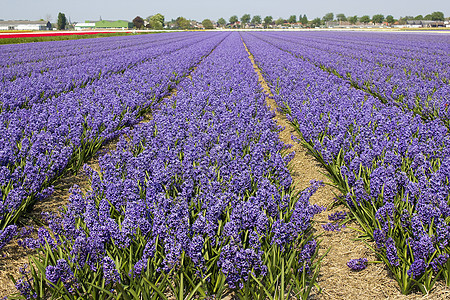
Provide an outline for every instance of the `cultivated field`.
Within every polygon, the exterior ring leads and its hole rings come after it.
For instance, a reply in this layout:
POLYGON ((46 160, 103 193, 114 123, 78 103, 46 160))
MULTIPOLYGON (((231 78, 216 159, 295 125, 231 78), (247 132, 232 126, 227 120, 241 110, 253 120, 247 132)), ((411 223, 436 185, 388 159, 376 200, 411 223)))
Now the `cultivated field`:
POLYGON ((0 255, 0 295, 16 293, 24 298, 155 299, 270 299, 421 298, 445 298, 450 296, 450 134, 450 34, 303 31, 299 32, 184 32, 0 46, 0 255))

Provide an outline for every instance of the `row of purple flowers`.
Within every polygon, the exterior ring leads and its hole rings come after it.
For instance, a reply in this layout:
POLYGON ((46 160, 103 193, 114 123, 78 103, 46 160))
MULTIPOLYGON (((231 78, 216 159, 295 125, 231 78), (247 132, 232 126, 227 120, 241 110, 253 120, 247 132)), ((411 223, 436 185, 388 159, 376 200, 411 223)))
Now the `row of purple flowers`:
MULTIPOLYGON (((0 111, 10 111, 21 108, 29 108, 35 104, 41 103, 78 88, 83 88, 92 84, 97 81, 102 81, 113 75, 122 73, 126 70, 143 64, 162 55, 166 55, 199 42, 203 37, 197 33, 187 37, 177 34, 173 35, 156 35, 152 38, 144 37, 131 40, 127 39, 122 40, 117 37, 107 43, 103 42, 93 51, 89 48, 77 54, 80 48, 77 44, 73 45, 64 56, 31 63, 24 63, 9 67, 0 69, 2 74, 14 78, 10 81, 4 77, 0 84, 0 111)), ((9 46, 1 46, 6 48, 9 46)))
POLYGON ((384 103, 394 103, 406 111, 413 111, 425 120, 439 118, 450 128, 449 106, 450 102, 450 58, 448 37, 444 35, 433 36, 423 35, 413 35, 415 42, 411 42, 412 37, 408 35, 396 35, 375 33, 370 35, 358 33, 329 33, 324 33, 299 36, 286 34, 268 35, 275 46, 282 45, 282 49, 291 53, 343 78, 354 86, 367 92, 377 97, 384 103))
MULTIPOLYGON (((0 117, 0 179, 1 198, 0 207, 0 228, 4 229, 7 225, 14 223, 32 202, 51 193, 53 180, 67 172, 77 171, 79 167, 105 143, 120 134, 120 129, 137 123, 141 112, 154 108, 162 98, 170 93, 171 89, 227 35, 204 34, 192 40, 182 40, 169 45, 161 44, 155 49, 161 55, 118 73, 110 75, 87 86, 76 88, 71 91, 24 108, 1 112, 0 117), (159 48, 167 49, 174 48, 167 53, 159 48), (202 44, 192 42, 202 40, 202 44)), ((4 245, 7 239, 4 232, 0 232, 0 246, 4 245)), ((155 35, 135 37, 144 41, 151 38, 155 35)), ((155 48, 149 48, 148 53, 154 53, 155 48)), ((122 61, 120 54, 116 60, 122 61)))
MULTIPOLYGON (((333 66, 348 64, 347 68, 352 71, 352 79, 360 77, 358 60, 338 59, 332 55, 334 48, 329 49, 330 57, 325 59, 325 52, 312 47, 304 52, 303 38, 320 40, 322 35, 285 34, 281 37, 266 33, 247 34, 243 37, 270 85, 277 102, 299 134, 300 140, 327 169, 334 183, 342 193, 341 201, 350 209, 354 218, 359 222, 368 238, 376 242, 376 252, 396 278, 404 294, 417 287, 425 293, 431 289, 437 279, 443 278, 450 285, 450 264, 447 259, 450 253, 449 199, 450 195, 450 138, 447 128, 441 118, 424 120, 413 112, 403 109, 394 103, 385 101, 351 85, 345 78, 321 68, 317 63, 330 64, 334 61, 333 66)), ((371 41, 372 35, 360 35, 360 41, 371 41)), ((423 88, 425 94, 432 95, 432 91, 426 90, 428 85, 416 87, 423 88)), ((342 32, 343 41, 341 47, 348 45, 342 32)), ((399 34, 400 46, 403 41, 399 34)), ((434 54, 439 58, 439 50, 434 54)))
MULTIPOLYGON (((177 93, 153 112, 152 120, 126 132, 113 152, 100 157, 100 173, 87 168, 93 191, 84 195, 75 188, 63 216, 50 218, 50 232, 43 228, 38 231, 39 239, 25 239, 21 244, 42 250, 42 256, 36 261, 38 276, 25 275, 16 285, 23 295, 40 297, 48 291, 54 298, 67 294, 95 298, 104 293, 116 298, 141 297, 147 299, 165 299, 169 294, 181 299, 196 297, 223 297, 230 289, 241 297, 256 299, 286 294, 307 298, 317 275, 317 242, 308 234, 313 216, 323 209, 309 204, 309 198, 320 185, 316 183, 301 193, 294 193, 288 164, 292 157, 285 152, 288 147, 278 139, 278 128, 273 120, 274 114, 267 106, 256 75, 238 33, 232 33, 198 66, 189 79, 184 79, 177 88, 177 93)), ((208 40, 198 44, 207 48, 208 40)))

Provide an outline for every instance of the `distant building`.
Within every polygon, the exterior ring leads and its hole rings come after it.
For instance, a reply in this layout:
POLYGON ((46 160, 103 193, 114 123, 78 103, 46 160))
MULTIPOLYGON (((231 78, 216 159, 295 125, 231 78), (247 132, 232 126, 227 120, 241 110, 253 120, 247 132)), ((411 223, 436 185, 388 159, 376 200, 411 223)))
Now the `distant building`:
MULTIPOLYGON (((123 30, 128 29, 132 29, 134 25, 130 22, 122 20, 112 21, 105 20, 101 20, 96 22, 95 23, 95 28, 98 29, 119 29, 123 30)), ((88 23, 87 20, 86 23, 88 23)))
POLYGON ((189 23, 190 21, 190 27, 194 29, 202 29, 203 27, 202 23, 198 22, 194 20, 190 20, 189 23))
POLYGON ((406 27, 411 28, 419 28, 423 27, 422 21, 420 20, 407 20, 406 23, 406 27))
POLYGON ((427 20, 423 20, 422 23, 423 27, 445 27, 444 21, 437 21, 427 20))
POLYGON ((414 28, 433 27, 445 27, 444 21, 440 21, 424 20, 407 20, 406 25, 406 27, 410 28, 414 28))
POLYGON ((95 22, 87 22, 87 21, 83 23, 78 23, 74 25, 75 30, 80 30, 95 29, 95 22))
POLYGON ((386 23, 371 23, 373 22, 365 23, 358 22, 355 24, 353 24, 348 21, 329 21, 325 22, 325 27, 330 28, 384 28, 390 26, 386 23))
POLYGON ((52 26, 50 22, 46 21, 18 21, 12 20, 14 21, 0 21, 0 30, 51 30, 52 26))

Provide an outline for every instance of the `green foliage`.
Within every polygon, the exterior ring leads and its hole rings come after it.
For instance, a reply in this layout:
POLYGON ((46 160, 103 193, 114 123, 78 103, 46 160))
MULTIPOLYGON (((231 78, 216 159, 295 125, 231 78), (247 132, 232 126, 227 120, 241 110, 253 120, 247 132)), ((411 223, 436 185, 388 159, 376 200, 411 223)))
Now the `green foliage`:
POLYGON ((317 18, 313 19, 311 23, 312 27, 320 27, 322 24, 322 20, 320 18, 317 18))
POLYGON ((149 18, 149 22, 151 20, 157 21, 163 25, 165 20, 164 16, 162 14, 158 13, 154 15, 149 18))
POLYGON ((150 20, 148 24, 147 23, 146 28, 157 30, 162 30, 164 28, 162 24, 158 21, 154 20, 150 20))
POLYGON ((436 21, 444 21, 444 16, 443 12, 436 11, 431 14, 431 20, 436 21))
POLYGON ((214 29, 214 26, 211 20, 209 19, 204 19, 202 22, 203 27, 206 29, 214 29))
POLYGON ((341 13, 336 15, 336 19, 339 21, 347 21, 347 19, 345 15, 346 14, 341 13))
POLYGON ((308 23, 308 19, 305 13, 301 18, 299 16, 299 20, 303 25, 307 25, 308 23))
POLYGON ((384 19, 384 15, 380 14, 375 14, 377 15, 373 15, 372 20, 373 23, 378 24, 383 23, 384 19))
POLYGON ((183 17, 178 17, 175 22, 176 26, 177 27, 181 29, 185 30, 190 28, 190 21, 183 17))
POLYGON ((334 14, 330 12, 330 13, 325 14, 323 18, 321 19, 325 22, 333 21, 334 17, 334 14))
POLYGON ((257 15, 253 16, 253 17, 251 21, 251 23, 256 24, 260 24, 262 23, 262 19, 260 15, 257 15))
POLYGON ((224 18, 220 18, 217 22, 219 25, 223 27, 225 24, 226 26, 226 20, 224 18))
POLYGON ((418 20, 423 20, 424 19, 423 15, 419 15, 421 14, 418 15, 413 19, 418 20))
POLYGON ((282 18, 278 18, 275 22, 276 25, 281 25, 285 23, 287 21, 282 18))
POLYGON ((352 24, 356 24, 358 21, 358 16, 354 15, 356 16, 352 16, 348 18, 348 21, 352 24))
POLYGON ((64 30, 67 23, 66 17, 64 13, 59 12, 58 16, 57 25, 57 29, 60 30, 64 30))
POLYGON ((371 20, 370 16, 366 15, 365 15, 360 18, 360 22, 366 24, 370 22, 371 20))
POLYGON ((144 19, 142 17, 138 16, 136 16, 133 20, 132 22, 135 28, 136 27, 138 29, 142 29, 144 26, 144 19))
POLYGON ((147 17, 148 25, 145 27, 153 29, 160 30, 164 28, 164 22, 165 20, 163 15, 159 13, 152 16, 147 17))
POLYGON ((246 24, 250 22, 251 18, 250 14, 244 14, 241 18, 241 20, 242 24, 246 24))
POLYGON ((392 15, 388 15, 387 17, 386 15, 386 22, 390 24, 396 23, 395 22, 395 20, 393 16, 392 15))
POLYGON ((266 16, 264 19, 264 28, 265 28, 269 27, 267 26, 273 23, 273 17, 271 16, 266 16))
POLYGON ((238 22, 238 17, 235 15, 231 16, 229 19, 229 23, 232 23, 233 24, 238 22))
POLYGON ((297 23, 297 20, 296 15, 291 15, 288 20, 288 22, 292 24, 293 23, 297 23))

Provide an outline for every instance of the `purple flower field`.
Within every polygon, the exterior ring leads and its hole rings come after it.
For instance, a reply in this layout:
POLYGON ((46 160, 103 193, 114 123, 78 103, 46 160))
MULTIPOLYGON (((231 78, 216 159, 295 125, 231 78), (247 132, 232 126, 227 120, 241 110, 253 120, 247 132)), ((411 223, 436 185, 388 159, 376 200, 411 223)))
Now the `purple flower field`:
POLYGON ((450 248, 450 201, 450 141, 448 115, 450 100, 448 75, 449 71, 450 36, 346 33, 321 32, 297 34, 251 33, 244 35, 244 40, 270 85, 276 101, 298 133, 300 142, 312 152, 328 171, 331 179, 342 194, 341 201, 352 213, 370 240, 375 240, 377 253, 397 280, 403 293, 408 293, 416 287, 425 293, 441 278, 450 285, 450 263, 447 259, 450 248))
MULTIPOLYGON (((343 32, 188 32, 0 46, 0 249, 15 239, 23 247, 37 250, 28 270, 21 269, 22 277, 15 282, 20 297, 28 299, 64 298, 121 299, 219 299, 230 293, 241 299, 307 298, 317 286, 316 280, 320 272, 319 239, 312 233, 313 217, 325 209, 308 201, 322 183, 313 181, 308 189, 296 193, 290 170, 293 155, 279 137, 279 129, 245 47, 247 47, 268 84, 280 109, 298 134, 291 143, 301 143, 326 169, 333 185, 340 191, 340 204, 349 211, 332 214, 324 230, 339 232, 343 218, 356 220, 364 231, 363 238, 374 243, 373 251, 392 273, 402 293, 430 291, 438 280, 450 285, 450 120, 450 35, 343 32), (48 225, 37 229, 32 237, 16 223, 38 201, 52 194, 54 181, 78 170, 88 175, 91 191, 84 193, 75 184, 67 205, 60 214, 48 215, 48 225), (83 164, 109 141, 120 136, 116 149, 99 157, 99 173, 83 164), (141 123, 143 115, 151 113, 151 120, 141 123)), ((350 261, 348 266, 356 272, 365 269, 370 262, 362 258, 350 261)))

